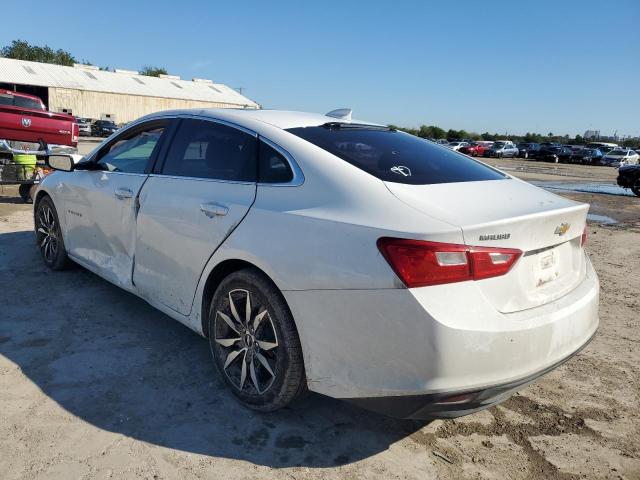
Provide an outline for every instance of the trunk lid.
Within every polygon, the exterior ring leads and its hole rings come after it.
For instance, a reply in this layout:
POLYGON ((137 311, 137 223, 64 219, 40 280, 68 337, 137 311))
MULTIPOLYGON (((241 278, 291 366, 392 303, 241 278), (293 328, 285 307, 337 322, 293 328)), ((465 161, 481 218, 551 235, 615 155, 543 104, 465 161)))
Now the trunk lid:
POLYGON ((486 297, 499 312, 509 313, 539 306, 557 299, 573 290, 584 278, 586 272, 581 238, 586 222, 588 205, 571 201, 519 180, 510 178, 503 180, 426 185, 414 185, 386 182, 387 187, 398 199, 428 215, 461 227, 466 245, 516 248, 525 252, 507 275, 475 282, 486 297))

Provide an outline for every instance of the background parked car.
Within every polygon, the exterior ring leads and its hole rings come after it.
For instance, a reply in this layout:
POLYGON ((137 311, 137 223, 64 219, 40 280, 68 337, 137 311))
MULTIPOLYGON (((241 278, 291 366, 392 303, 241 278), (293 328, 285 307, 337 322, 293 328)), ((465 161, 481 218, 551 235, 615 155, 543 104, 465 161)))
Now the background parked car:
POLYGON ((556 145, 548 146, 541 148, 537 155, 537 159, 544 161, 550 161, 558 163, 560 160, 567 161, 571 158, 571 149, 567 147, 556 145))
POLYGON ((448 146, 447 144, 446 146, 451 149, 455 151, 459 151, 462 147, 470 146, 467 142, 459 141, 452 141, 454 142, 449 142, 448 146))
POLYGON ((574 153, 573 147, 568 145, 563 145, 560 150, 559 157, 559 161, 569 163, 574 153))
POLYGON ((589 164, 596 165, 600 164, 601 160, 603 156, 602 152, 598 149, 588 148, 583 148, 575 152, 574 152, 571 158, 571 163, 589 164))
POLYGON ((637 164, 640 157, 634 150, 618 148, 611 151, 605 154, 602 160, 602 164, 610 166, 617 167, 625 165, 633 165, 637 164))
POLYGON ((486 157, 494 157, 498 158, 509 157, 516 157, 518 154, 518 149, 513 142, 509 141, 496 141, 491 148, 485 150, 484 155, 486 157))
POLYGON ((517 145, 519 152, 518 156, 525 159, 531 158, 535 158, 536 154, 540 149, 540 144, 536 143, 521 143, 517 145))
POLYGON ((108 120, 97 120, 92 126, 92 134, 96 136, 103 137, 107 137, 114 133, 118 130, 118 126, 112 121, 108 120))
POLYGON ((80 117, 76 117, 76 121, 78 125, 79 131, 79 135, 82 136, 90 136, 92 133, 92 129, 91 120, 87 118, 80 117))
POLYGON ((472 156, 483 156, 484 152, 486 148, 482 143, 473 142, 468 145, 464 146, 459 149, 459 152, 472 156))

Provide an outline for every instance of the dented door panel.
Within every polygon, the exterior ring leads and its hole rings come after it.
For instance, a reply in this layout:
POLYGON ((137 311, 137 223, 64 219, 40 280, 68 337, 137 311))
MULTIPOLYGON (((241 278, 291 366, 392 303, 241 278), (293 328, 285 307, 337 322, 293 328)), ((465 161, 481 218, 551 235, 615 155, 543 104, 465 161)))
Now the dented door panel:
POLYGON ((197 284, 203 269, 211 255, 246 215, 255 198, 256 183, 232 182, 204 179, 151 175, 139 195, 140 208, 137 219, 136 255, 133 279, 138 292, 152 303, 160 303, 184 315, 190 313, 197 284))
POLYGON ((127 288, 132 288, 131 275, 133 258, 135 253, 136 209, 136 198, 148 175, 98 171, 77 171, 67 179, 66 210, 65 215, 67 226, 67 247, 70 254, 92 267, 107 279, 117 285, 127 288))

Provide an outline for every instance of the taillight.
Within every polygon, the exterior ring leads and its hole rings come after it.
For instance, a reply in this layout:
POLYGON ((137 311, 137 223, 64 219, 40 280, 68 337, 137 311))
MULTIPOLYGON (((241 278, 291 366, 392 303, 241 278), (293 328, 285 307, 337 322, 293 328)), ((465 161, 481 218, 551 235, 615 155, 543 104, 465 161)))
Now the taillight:
POLYGON ((585 226, 581 237, 581 247, 586 247, 588 240, 588 233, 587 226, 585 226))
POLYGON ((509 271, 522 254, 521 250, 502 248, 469 246, 465 245, 383 237, 377 241, 377 246, 384 257, 401 280, 410 288, 458 282, 470 280, 479 280, 504 275, 509 271))

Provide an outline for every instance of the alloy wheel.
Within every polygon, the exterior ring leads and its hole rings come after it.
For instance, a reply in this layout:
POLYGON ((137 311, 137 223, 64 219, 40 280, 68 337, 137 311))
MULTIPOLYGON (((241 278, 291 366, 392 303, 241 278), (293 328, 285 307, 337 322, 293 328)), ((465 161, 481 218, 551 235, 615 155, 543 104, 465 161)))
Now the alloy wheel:
POLYGON ((38 243, 46 262, 50 264, 54 263, 58 252, 59 242, 58 231, 54 213, 48 204, 43 204, 38 212, 38 226, 37 230, 38 234, 38 243))
POLYGON ((244 393, 262 395, 272 386, 277 374, 278 336, 267 307, 259 304, 248 290, 242 289, 235 289, 228 292, 227 299, 215 313, 214 328, 214 335, 215 347, 218 351, 219 356, 223 361, 222 369, 230 381, 237 390, 244 393))

